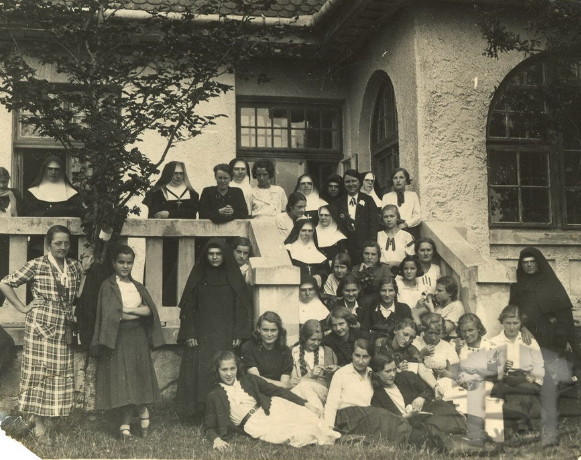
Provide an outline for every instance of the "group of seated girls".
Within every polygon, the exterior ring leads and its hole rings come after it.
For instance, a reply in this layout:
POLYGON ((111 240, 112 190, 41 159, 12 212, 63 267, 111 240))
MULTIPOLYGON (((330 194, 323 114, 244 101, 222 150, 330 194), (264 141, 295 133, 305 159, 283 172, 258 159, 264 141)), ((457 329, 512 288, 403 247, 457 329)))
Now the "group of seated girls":
POLYGON ((236 426, 254 438, 273 443, 283 443, 298 447, 310 444, 331 444, 344 435, 370 438, 397 445, 409 444, 450 451, 460 443, 482 450, 494 445, 485 430, 486 417, 498 418, 501 414, 487 412, 486 400, 494 397, 505 402, 502 411, 506 430, 520 432, 533 428, 540 416, 539 392, 544 373, 542 356, 537 341, 525 344, 520 333, 522 317, 518 307, 507 306, 498 317, 503 329, 498 336, 485 340, 486 331, 478 317, 471 313, 462 314, 455 329, 458 338, 447 340, 447 323, 440 314, 428 312, 422 316, 419 330, 411 317, 400 318, 391 330, 376 336, 363 320, 344 305, 333 309, 325 320, 309 319, 302 324, 298 343, 291 348, 286 345, 286 332, 279 315, 270 311, 260 316, 252 339, 241 346, 240 358, 234 352, 219 352, 214 362, 218 385, 208 396, 204 429, 216 449, 225 449, 236 426))

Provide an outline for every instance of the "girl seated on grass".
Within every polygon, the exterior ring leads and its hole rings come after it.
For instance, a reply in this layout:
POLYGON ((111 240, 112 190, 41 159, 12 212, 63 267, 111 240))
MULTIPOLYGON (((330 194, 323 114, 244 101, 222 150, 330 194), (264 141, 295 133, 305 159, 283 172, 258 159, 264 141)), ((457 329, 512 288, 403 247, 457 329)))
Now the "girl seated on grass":
POLYGON ((121 440, 125 441, 131 438, 130 423, 135 413, 140 417, 141 437, 147 437, 149 430, 149 411, 147 405, 160 400, 160 393, 150 351, 150 346, 156 348, 165 344, 156 306, 146 288, 131 277, 135 254, 129 246, 121 245, 112 251, 114 275, 107 279, 102 283, 98 298, 96 322, 92 345, 100 346, 96 382, 96 409, 121 409, 121 421, 119 432, 121 440))

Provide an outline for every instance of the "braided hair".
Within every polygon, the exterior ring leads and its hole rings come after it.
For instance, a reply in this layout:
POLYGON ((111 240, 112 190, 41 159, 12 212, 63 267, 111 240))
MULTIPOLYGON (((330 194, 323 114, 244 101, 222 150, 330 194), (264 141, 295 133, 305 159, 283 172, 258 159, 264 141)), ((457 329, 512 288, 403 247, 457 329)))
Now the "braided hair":
MULTIPOLYGON (((299 348, 300 352, 299 357, 300 371, 301 377, 307 374, 308 370, 306 361, 304 357, 306 351, 305 346, 306 342, 315 334, 320 333, 322 337, 322 329, 319 320, 310 319, 304 323, 300 331, 299 340, 299 348)), ((314 352, 314 362, 315 366, 319 364, 319 348, 318 346, 314 352)))

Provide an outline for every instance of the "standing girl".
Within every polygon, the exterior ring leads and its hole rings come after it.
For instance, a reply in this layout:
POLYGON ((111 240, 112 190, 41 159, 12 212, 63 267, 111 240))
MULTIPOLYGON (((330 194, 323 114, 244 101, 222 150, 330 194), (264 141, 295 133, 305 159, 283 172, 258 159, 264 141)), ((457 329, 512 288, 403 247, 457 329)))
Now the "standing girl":
POLYGON ((381 211, 381 218, 383 226, 383 230, 377 233, 377 241, 381 249, 381 256, 380 261, 390 265, 390 267, 397 267, 406 255, 412 255, 414 251, 413 243, 414 239, 410 233, 406 232, 402 232, 397 223, 400 219, 400 214, 396 205, 385 205, 381 211))
POLYGON ((112 252, 114 275, 104 281, 99 292, 96 320, 92 346, 102 346, 97 368, 96 393, 95 409, 112 409, 119 408, 121 412, 120 437, 124 441, 131 437, 130 423, 135 411, 139 417, 142 436, 147 437, 149 430, 149 412, 147 405, 160 399, 160 393, 150 353, 150 346, 156 348, 165 344, 157 309, 146 288, 131 277, 135 256, 134 252, 129 246, 121 245, 112 252))
POLYGON ((382 205, 385 206, 390 204, 397 205, 401 215, 401 219, 399 223, 399 227, 411 233, 415 238, 419 238, 419 225, 422 221, 421 216, 421 209, 418 196, 415 192, 406 190, 406 186, 411 184, 412 181, 408 171, 403 168, 396 168, 392 176, 393 191, 385 194, 382 200, 382 205))

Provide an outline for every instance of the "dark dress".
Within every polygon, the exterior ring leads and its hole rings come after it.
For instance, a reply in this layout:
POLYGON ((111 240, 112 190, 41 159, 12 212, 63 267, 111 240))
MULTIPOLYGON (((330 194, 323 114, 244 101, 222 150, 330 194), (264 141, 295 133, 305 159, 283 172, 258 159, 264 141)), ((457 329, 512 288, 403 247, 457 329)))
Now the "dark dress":
POLYGON ((369 339, 369 334, 366 332, 358 328, 351 327, 349 331, 349 336, 347 341, 343 340, 333 332, 325 336, 323 340, 324 345, 332 349, 337 357, 339 366, 344 366, 352 362, 352 358, 354 343, 359 338, 369 339))
POLYGON ((392 280, 392 273, 388 265, 380 262, 378 264, 372 267, 367 267, 361 270, 361 263, 353 267, 352 274, 354 275, 360 280, 362 287, 359 297, 360 301, 365 304, 371 304, 377 296, 383 280, 392 280))
POLYGON ((242 364, 246 370, 253 367, 257 368, 261 376, 273 380, 280 381, 282 375, 290 375, 293 368, 293 363, 291 351, 287 346, 283 348, 276 345, 272 350, 268 350, 254 340, 249 340, 242 345, 241 350, 241 356, 242 364))
POLYGON ((183 195, 174 200, 167 200, 163 192, 162 188, 155 190, 152 194, 148 206, 149 207, 148 218, 153 218, 159 211, 169 211, 169 219, 195 219, 197 215, 199 207, 199 196, 197 192, 186 189, 183 195))
POLYGON ((217 186, 211 186, 203 189, 199 204, 200 208, 200 219, 209 219, 215 223, 223 223, 238 219, 247 219, 249 215, 243 192, 240 188, 229 187, 225 195, 220 194, 217 186), (235 210, 231 216, 221 215, 218 210, 228 205, 229 205, 235 210))
POLYGON ((360 318, 361 328, 365 330, 370 331, 374 340, 380 337, 386 337, 391 335, 396 324, 401 320, 405 318, 412 319, 411 309, 407 304, 396 302, 394 304, 394 312, 390 314, 386 319, 381 312, 379 301, 376 301, 370 305, 363 307, 358 315, 360 318))
POLYGON ((185 416, 192 416, 203 409, 206 398, 214 383, 213 377, 210 372, 214 355, 219 351, 232 350, 234 339, 243 339, 249 336, 249 318, 252 308, 249 290, 233 257, 221 240, 213 239, 207 243, 191 273, 179 305, 181 309, 180 318, 181 322, 177 343, 184 343, 189 339, 197 339, 199 345, 192 348, 186 345, 182 357, 177 392, 177 402, 179 411, 185 416), (211 267, 207 260, 207 253, 210 247, 219 247, 224 255, 224 263, 218 267, 211 267))
POLYGON ((55 202, 50 202, 41 200, 34 196, 29 190, 25 190, 24 195, 24 204, 25 208, 24 212, 26 216, 39 217, 81 217, 83 209, 81 197, 78 193, 74 195, 65 201, 55 202))

